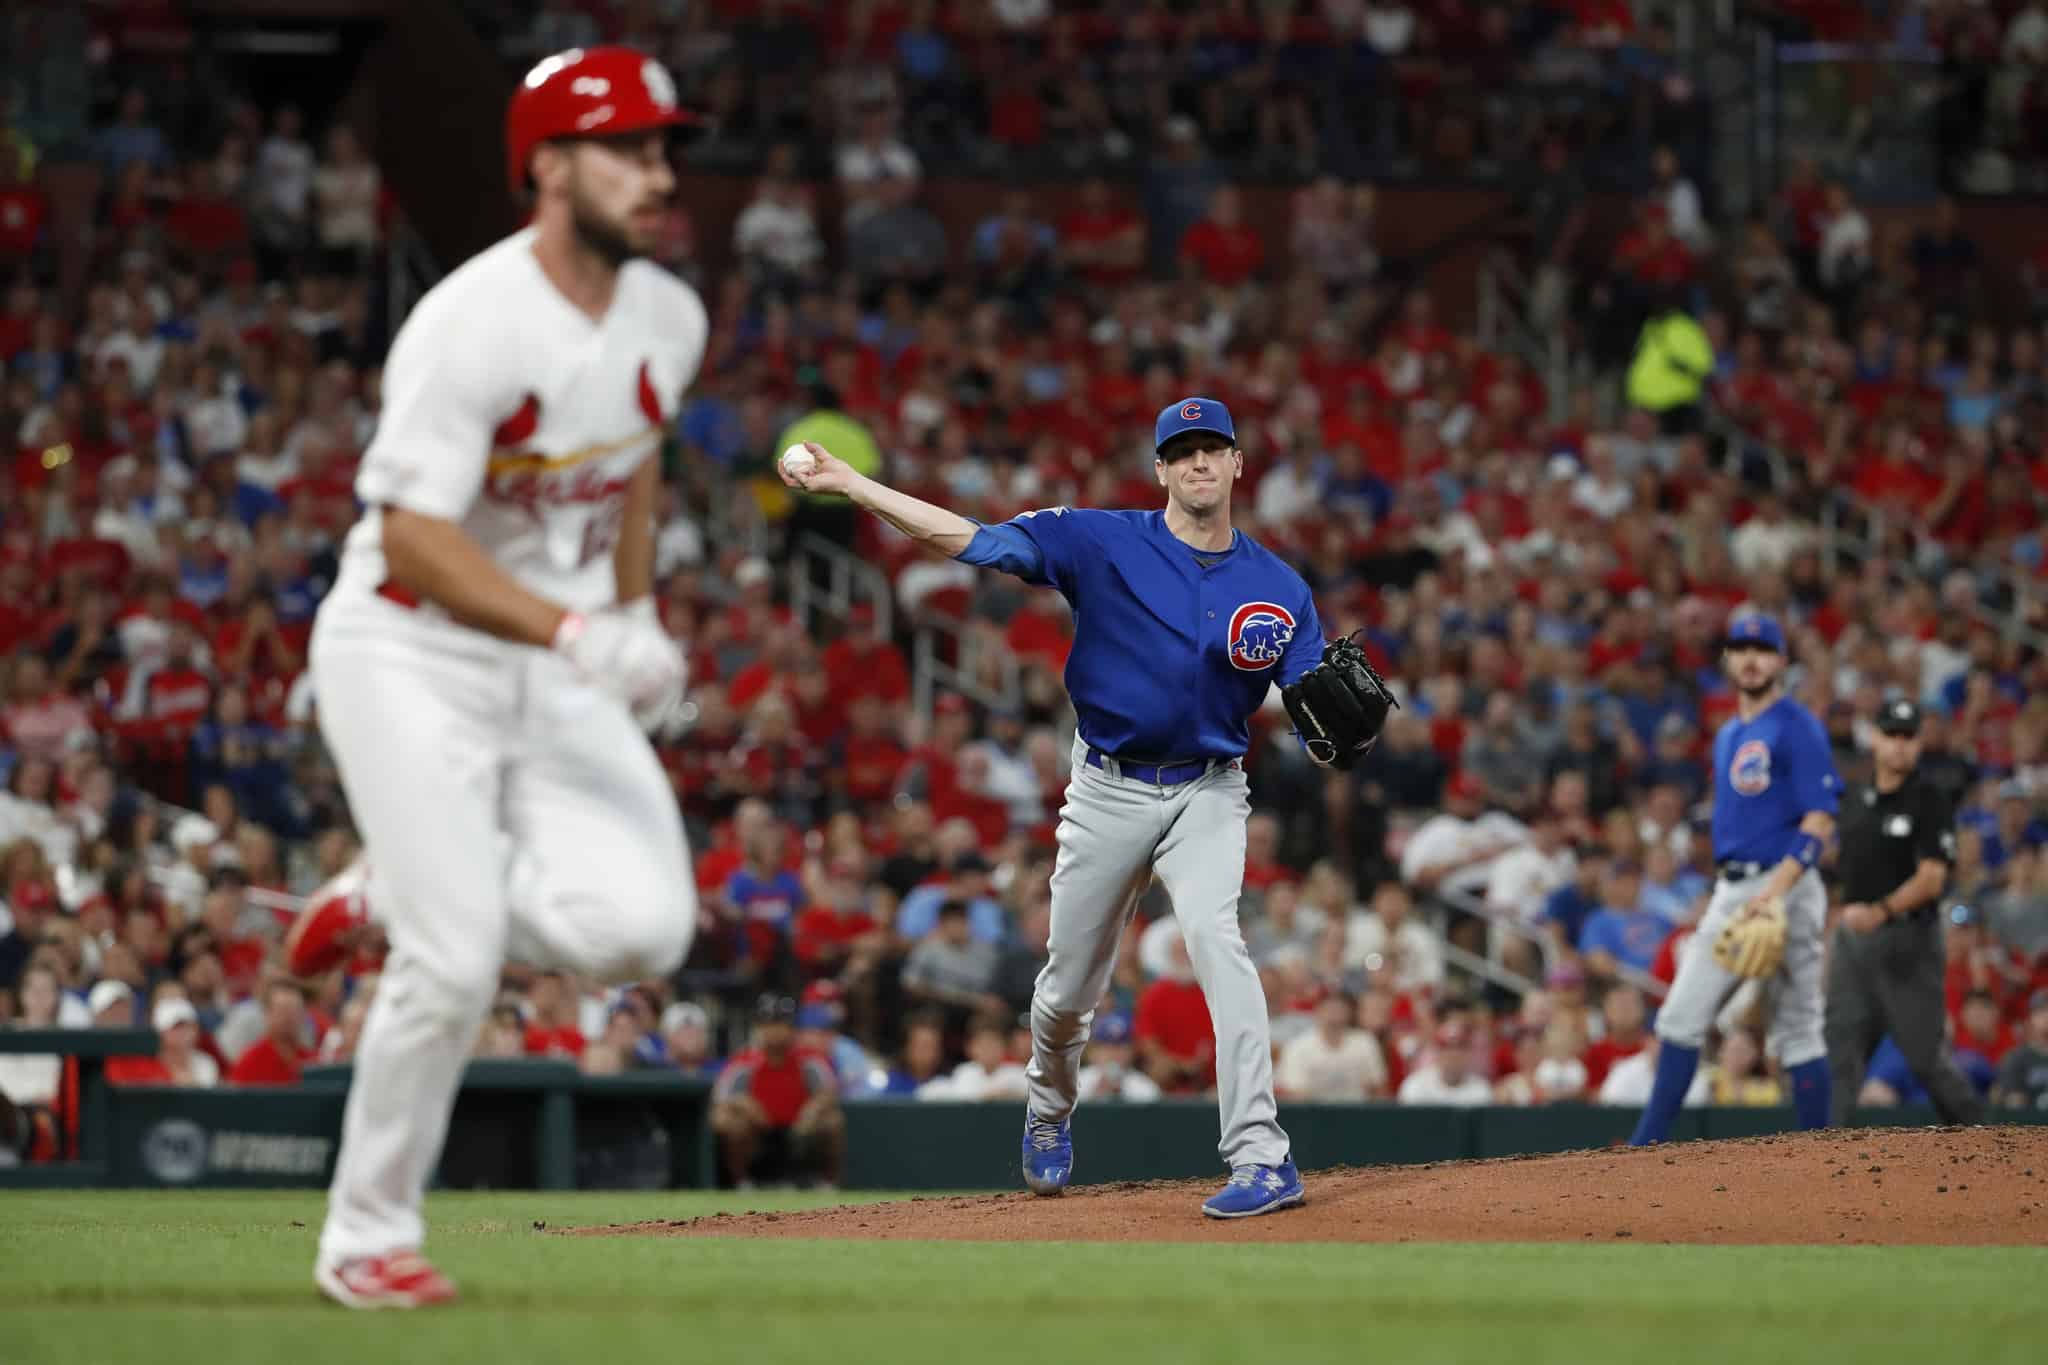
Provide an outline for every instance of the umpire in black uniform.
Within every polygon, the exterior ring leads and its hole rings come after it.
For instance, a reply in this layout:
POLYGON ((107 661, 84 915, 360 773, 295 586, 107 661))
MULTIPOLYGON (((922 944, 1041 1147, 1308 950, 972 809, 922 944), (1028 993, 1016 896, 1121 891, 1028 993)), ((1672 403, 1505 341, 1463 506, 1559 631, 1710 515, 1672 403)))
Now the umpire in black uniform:
POLYGON ((1980 1099, 1948 1058, 1945 1046, 1945 941, 1937 907, 1954 855, 1952 809, 1934 785, 1918 774, 1920 714, 1913 702, 1887 702, 1879 714, 1872 779, 1845 793, 1840 808, 1838 865, 1844 898, 1831 949, 1826 990, 1825 1034, 1832 1076, 1832 1123, 1847 1124, 1873 1051, 1888 1032, 1946 1123, 1976 1123, 1984 1117, 1980 1099))

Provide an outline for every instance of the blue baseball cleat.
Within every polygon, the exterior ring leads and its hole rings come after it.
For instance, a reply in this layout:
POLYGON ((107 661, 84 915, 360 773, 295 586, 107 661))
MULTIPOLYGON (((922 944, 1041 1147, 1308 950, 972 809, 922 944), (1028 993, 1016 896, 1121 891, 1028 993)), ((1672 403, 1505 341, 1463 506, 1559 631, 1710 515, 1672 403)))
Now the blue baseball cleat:
POLYGON ((1305 1189, 1296 1166, 1290 1158, 1275 1166, 1248 1165, 1236 1167, 1227 1186, 1203 1204, 1202 1212, 1211 1218, 1230 1219, 1256 1216, 1305 1203, 1305 1189))
POLYGON ((1037 1118, 1028 1111, 1022 1142, 1022 1167, 1024 1182, 1028 1189, 1039 1196, 1058 1196, 1069 1182, 1073 1164, 1070 1119, 1056 1122, 1037 1118))

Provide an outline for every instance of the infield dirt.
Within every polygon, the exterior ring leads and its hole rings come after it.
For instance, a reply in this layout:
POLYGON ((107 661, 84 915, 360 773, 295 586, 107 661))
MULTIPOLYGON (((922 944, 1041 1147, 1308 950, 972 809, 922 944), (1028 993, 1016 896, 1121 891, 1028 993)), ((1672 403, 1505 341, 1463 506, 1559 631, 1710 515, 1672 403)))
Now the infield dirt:
POLYGON ((1199 1216, 1199 1203, 1220 1181, 1077 1185, 1056 1199, 1023 1194, 929 1198, 793 1212, 728 1215, 583 1229, 580 1234, 874 1240, 1272 1242, 1572 1242, 1621 1240, 1699 1244, 2048 1245, 2048 1126, 1967 1129, 1855 1129, 1482 1161, 1335 1169, 1306 1173, 1310 1201, 1301 1208, 1249 1220, 1222 1223, 1199 1216))

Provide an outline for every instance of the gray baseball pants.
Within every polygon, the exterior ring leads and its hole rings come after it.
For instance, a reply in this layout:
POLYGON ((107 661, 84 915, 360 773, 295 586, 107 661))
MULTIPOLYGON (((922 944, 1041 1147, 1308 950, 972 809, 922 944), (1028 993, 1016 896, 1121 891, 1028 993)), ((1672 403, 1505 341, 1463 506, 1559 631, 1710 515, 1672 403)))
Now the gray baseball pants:
POLYGON ((1289 1139, 1277 1123, 1266 1000, 1238 924, 1249 809, 1247 780, 1236 762, 1220 763, 1199 779, 1168 787, 1124 777, 1113 759, 1102 769, 1085 764, 1086 746, 1076 740, 1073 771, 1057 827, 1057 854, 1051 881, 1050 957, 1037 979, 1031 1011, 1034 1054, 1027 1071, 1031 1110, 1043 1119, 1065 1120, 1076 1106, 1080 1062, 1098 1004, 1110 982, 1122 933, 1155 872, 1171 900, 1214 1025, 1221 1132, 1219 1152, 1227 1165, 1275 1165, 1289 1157, 1289 1139))

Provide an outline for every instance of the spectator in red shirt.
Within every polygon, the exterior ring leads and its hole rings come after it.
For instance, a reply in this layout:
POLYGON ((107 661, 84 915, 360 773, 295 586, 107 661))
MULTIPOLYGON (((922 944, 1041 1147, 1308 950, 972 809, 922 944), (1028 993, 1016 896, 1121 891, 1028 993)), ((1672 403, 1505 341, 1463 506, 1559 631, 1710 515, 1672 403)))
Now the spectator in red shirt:
POLYGON ((1246 860, 1244 886, 1247 891, 1262 892, 1278 881, 1292 881, 1296 874, 1279 860, 1281 829, 1279 817, 1272 812, 1260 811, 1251 815, 1247 820, 1246 860))
POLYGON ((875 610, 870 603, 859 603, 850 609, 846 632, 824 649, 821 662, 838 695, 849 698, 866 693, 888 703, 906 702, 910 695, 908 667, 902 653, 878 626, 875 610))
POLYGON ((1409 294, 1404 304, 1401 321, 1396 333, 1404 348, 1425 360, 1450 353, 1454 342, 1452 334, 1437 320, 1433 296, 1426 289, 1417 289, 1409 294))
POLYGON ((1882 508, 1890 508, 1910 518, 1915 518, 1940 490, 1941 480, 1924 461, 1924 446, 1908 425, 1902 422, 1888 427, 1878 460, 1864 462, 1854 475, 1851 487, 1855 493, 1882 508))
POLYGON ((182 1086, 192 1088, 211 1088, 220 1082, 220 1067, 201 1046, 201 1033, 196 1009, 183 995, 160 995, 152 1011, 151 1024, 160 1039, 157 1055, 109 1059, 105 1074, 111 1084, 182 1086))
POLYGON ((1575 36, 1579 44, 1586 47, 1609 48, 1618 46, 1635 32, 1634 14, 1627 0, 1574 0, 1568 8, 1575 36))
POLYGON ((836 865, 819 878, 818 899, 796 917, 793 929, 794 954, 809 978, 833 978, 849 988, 872 971, 889 944, 887 928, 877 923, 865 906, 858 860, 836 865))
POLYGON ((759 655, 749 664, 735 673, 728 686, 728 699, 737 711, 746 714, 757 700, 771 692, 787 693, 792 686, 796 672, 804 666, 807 642, 800 627, 794 623, 777 623, 768 629, 759 655))
POLYGON ((11 690, 12 700, 0 714, 7 736, 22 756, 57 760, 76 736, 90 736, 93 728, 91 710, 83 701, 63 691, 53 679, 42 655, 29 653, 17 658, 11 690))
POLYGON ((838 759, 833 768, 831 783, 848 799, 865 807, 879 804, 892 798, 908 760, 908 753, 890 727, 890 715, 879 697, 870 694, 854 696, 847 710, 847 731, 840 741, 838 759))
POLYGON ((1113 196, 1107 181, 1093 176, 1081 186, 1079 206, 1059 221, 1059 249, 1064 264, 1086 282, 1101 288, 1112 288, 1135 280, 1144 260, 1144 223, 1128 205, 1113 196))
POLYGON ((217 191, 212 167, 202 162, 189 166, 183 194, 165 214, 164 227, 166 237, 189 257, 211 262, 246 250, 249 242, 249 221, 235 201, 217 191))
POLYGON ((1646 292, 1683 285, 1695 275, 1696 263, 1690 249, 1671 232, 1668 213, 1662 204, 1650 202, 1643 205, 1637 226, 1616 248, 1616 266, 1646 292))
MULTIPOLYGON (((8 294, 6 309, 0 313, 0 363, 12 367, 17 357, 30 350, 37 342, 38 325, 44 318, 41 294, 30 281, 15 284, 8 294)), ((0 215, 4 215, 4 207, 0 207, 0 215)))
POLYGON ((213 695, 209 675, 199 666, 197 631, 183 619, 171 623, 169 640, 163 662, 144 677, 137 708, 141 725, 149 734, 186 736, 205 719, 213 695))
POLYGON ((1582 1059, 1586 1068, 1588 1092, 1597 1092, 1615 1062, 1641 1052, 1648 1043, 1650 1035, 1645 1027, 1646 1009, 1642 993, 1630 984, 1615 984, 1606 994, 1600 1009, 1606 1024, 1605 1036, 1588 1047, 1582 1059))
POLYGON ((303 990, 296 982, 280 979, 271 981, 264 989, 265 1034, 241 1054, 228 1075, 229 1084, 241 1086, 284 1086, 297 1084, 310 1054, 303 1044, 306 1027, 306 1000, 303 990))
POLYGON ((548 970, 536 976, 528 990, 529 1017, 524 1032, 523 1049, 527 1056, 576 1059, 584 1052, 586 1041, 579 1025, 578 1001, 562 971, 548 970))
POLYGON ((1142 1067, 1166 1093, 1197 1094, 1214 1084, 1215 1052, 1213 1026, 1208 1005, 1194 974, 1183 938, 1177 935, 1170 941, 1171 965, 1168 974, 1151 983, 1138 998, 1135 1011, 1134 1034, 1142 1067))
POLYGON ((1234 288, 1255 277, 1264 263, 1265 247, 1257 230, 1243 222, 1241 195, 1234 186, 1219 187, 1211 197, 1208 215, 1189 228, 1181 240, 1179 252, 1184 273, 1220 287, 1234 288))
POLYGON ((795 1024, 797 1005, 791 997, 770 995, 757 1002, 753 1046, 730 1059, 716 1082, 712 1098, 711 1127, 718 1141, 722 1167, 730 1186, 750 1190, 759 1181, 813 1178, 834 1186, 840 1181, 845 1125, 830 1059, 797 1046, 795 1024))
POLYGON ((1957 1019, 1952 1046, 1958 1052, 1975 1052, 1995 1068, 2016 1042, 2009 1021, 2001 1014, 1998 1002, 1989 990, 1971 990, 1964 999, 1960 1015, 1957 1019))
POLYGON ((958 756, 972 734, 972 713, 966 700, 955 692, 941 694, 934 704, 933 720, 927 741, 912 750, 910 763, 922 773, 925 797, 937 813, 956 799, 958 784, 958 756))
POLYGON ((246 876, 240 868, 222 866, 212 871, 199 918, 212 935, 229 994, 238 997, 248 994, 258 978, 267 950, 267 944, 260 938, 242 936, 240 927, 246 905, 246 876))
POLYGON ((790 701, 772 692, 755 702, 738 746, 732 751, 725 776, 733 790, 770 801, 776 810, 800 826, 808 827, 812 820, 813 804, 824 788, 824 753, 810 745, 797 729, 790 701))

